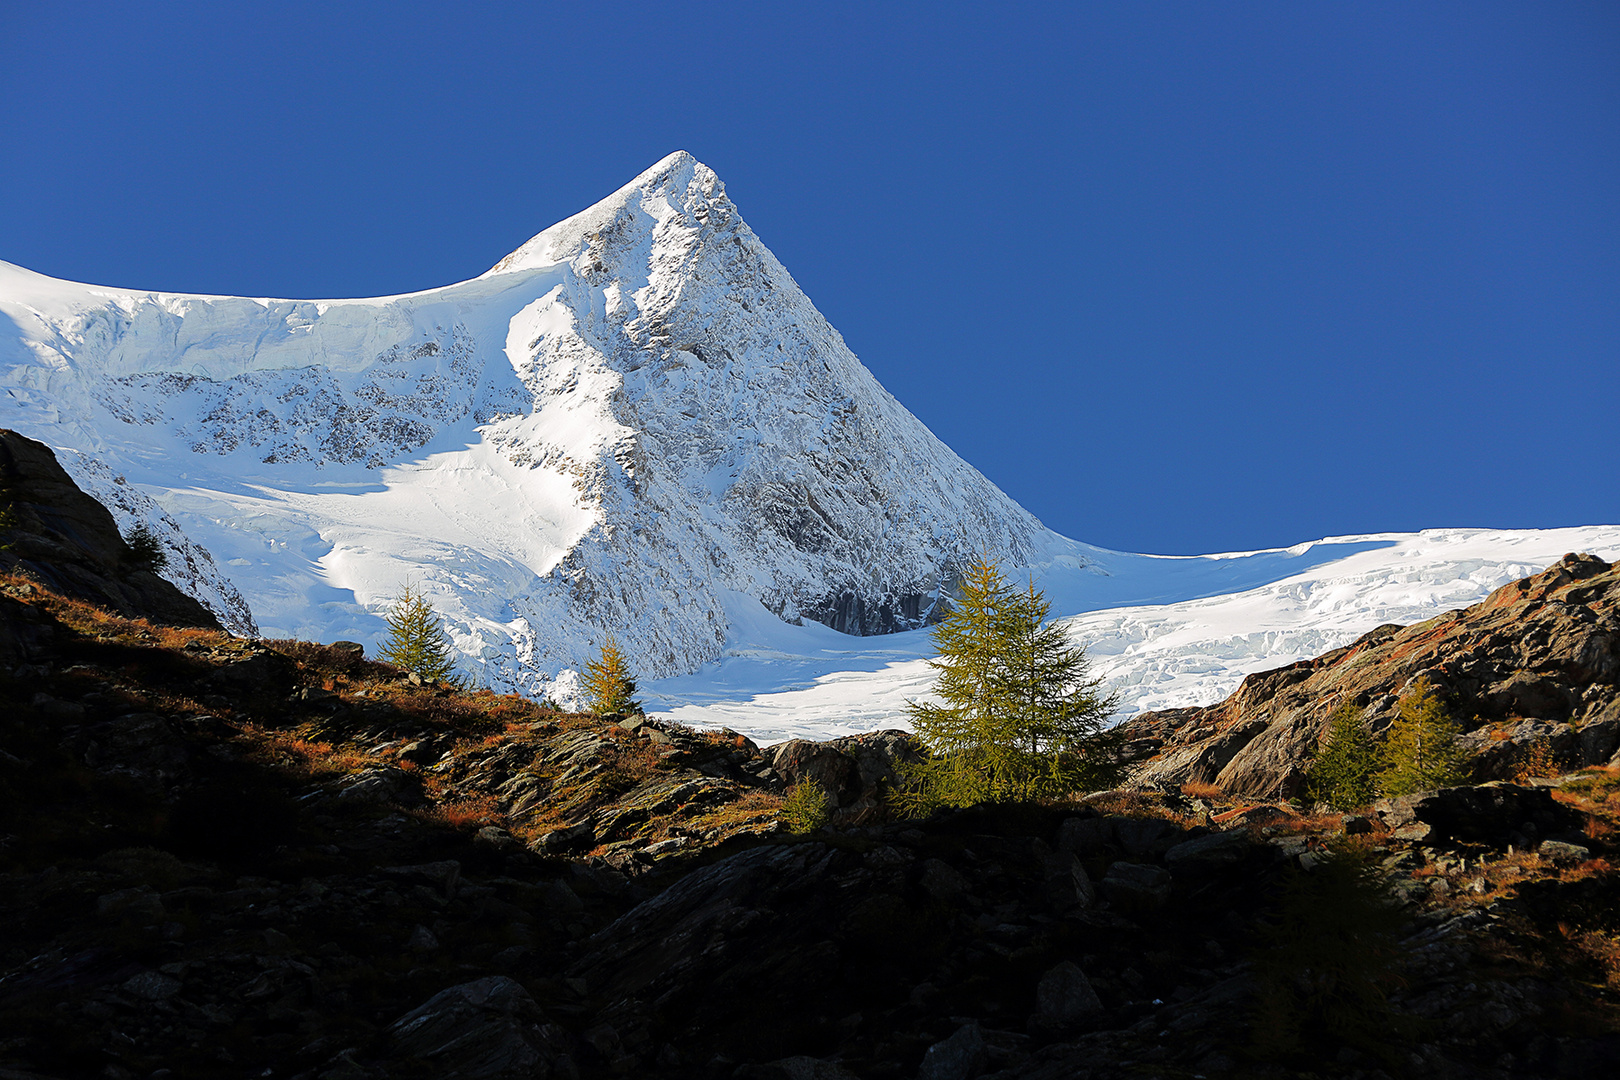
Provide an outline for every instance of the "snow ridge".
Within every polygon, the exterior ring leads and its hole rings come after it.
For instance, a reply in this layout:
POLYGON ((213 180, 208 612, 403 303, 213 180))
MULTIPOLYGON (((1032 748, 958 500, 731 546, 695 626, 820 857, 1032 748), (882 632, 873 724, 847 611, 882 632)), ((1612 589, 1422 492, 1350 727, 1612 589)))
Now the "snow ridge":
POLYGON ((941 443, 878 384, 743 220, 714 173, 683 151, 669 156, 608 199, 542 232, 476 280, 429 292, 365 300, 303 301, 145 293, 60 282, 0 263, 0 380, 8 399, 3 422, 54 446, 77 481, 173 539, 172 578, 236 627, 277 635, 378 640, 381 613, 409 580, 418 583, 441 611, 470 671, 489 686, 542 694, 614 632, 644 676, 679 675, 721 655, 731 622, 723 596, 747 595, 790 624, 813 619, 853 634, 922 626, 960 556, 987 549, 1013 565, 1092 562, 1091 550, 1053 534, 941 443), (204 548, 219 556, 235 583, 220 574, 204 548))

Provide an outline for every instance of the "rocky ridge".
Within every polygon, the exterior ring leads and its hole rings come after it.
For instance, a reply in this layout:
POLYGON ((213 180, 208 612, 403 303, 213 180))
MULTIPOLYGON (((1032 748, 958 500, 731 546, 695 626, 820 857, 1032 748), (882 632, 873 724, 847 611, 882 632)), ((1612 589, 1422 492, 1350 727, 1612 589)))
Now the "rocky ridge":
POLYGON ((61 593, 94 603, 129 617, 147 613, 164 623, 211 628, 221 627, 212 612, 158 574, 127 544, 112 516, 102 504, 84 493, 60 466, 49 448, 14 431, 0 429, 0 546, 0 570, 30 574, 61 593))
MULTIPOLYGON (((566 714, 519 697, 458 691, 367 660, 360 644, 243 640, 213 629, 126 618, 16 574, 0 578, 0 1077, 15 1079, 280 1076, 301 1080, 737 1077, 743 1080, 1025 1080, 1132 1075, 1235 1077, 1590 1077, 1620 1064, 1620 955, 1613 947, 1620 770, 1608 766, 1522 786, 1496 783, 1421 794, 1340 817, 1304 818, 1289 806, 1231 798, 1209 789, 1104 792, 1048 805, 985 807, 913 821, 889 821, 883 793, 916 748, 898 731, 761 749, 732 732, 697 732, 641 717, 566 714), (797 835, 781 824, 782 791, 800 782, 820 785, 834 803, 830 828, 797 835), (1335 980, 1372 980, 1383 1002, 1361 1028, 1322 1027, 1345 1003, 1312 995, 1335 980)), ((82 531, 60 532, 56 555, 72 560, 82 531)))
POLYGON ((1411 627, 1381 626, 1347 646, 1311 660, 1248 676, 1236 692, 1218 705, 1139 714, 1122 726, 1138 763, 1133 774, 1137 785, 1178 787, 1186 783, 1212 783, 1231 793, 1260 798, 1285 798, 1295 795, 1330 715, 1342 702, 1354 703, 1372 732, 1382 732, 1396 718, 1398 698, 1419 680, 1430 683, 1465 729, 1474 780, 1505 779, 1520 773, 1533 749, 1562 766, 1613 764, 1620 745, 1620 569, 1590 555, 1569 554, 1544 572, 1499 588, 1482 602, 1411 627))
POLYGON ((1620 772, 1598 769, 1542 787, 1487 786, 1423 795, 1358 818, 1304 819, 1285 806, 1180 794, 1113 792, 1053 806, 984 808, 905 823, 886 820, 881 792, 911 748, 900 733, 759 749, 728 732, 698 733, 640 718, 561 714, 523 699, 422 684, 343 643, 258 642, 122 619, 14 577, 0 588, 1 793, 8 833, 0 853, 0 1067, 29 1078, 276 1075, 321 1080, 424 1076, 478 1078, 633 1076, 955 1080, 1129 1075, 1294 1076, 1302 1059, 1257 1043, 1252 1020, 1269 983, 1259 950, 1289 882, 1306 881, 1347 836, 1374 862, 1401 911, 1391 1015, 1418 1026, 1400 1041, 1309 1044, 1312 1071, 1325 1076, 1583 1077, 1618 1060, 1614 1000, 1620 969, 1598 946, 1611 926, 1617 880, 1608 862, 1620 772), (780 793, 792 782, 821 783, 837 804, 832 828, 797 836, 779 824, 780 793))

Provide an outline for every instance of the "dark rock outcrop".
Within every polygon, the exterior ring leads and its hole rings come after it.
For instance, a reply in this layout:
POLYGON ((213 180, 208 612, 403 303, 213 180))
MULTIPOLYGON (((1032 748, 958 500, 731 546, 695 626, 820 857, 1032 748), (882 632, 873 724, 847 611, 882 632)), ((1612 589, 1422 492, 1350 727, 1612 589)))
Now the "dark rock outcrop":
POLYGON ((492 976, 448 988, 394 1022, 386 1034, 394 1058, 422 1062, 439 1080, 547 1080, 554 1075, 577 1076, 567 1050, 569 1041, 562 1029, 546 1023, 544 1015, 529 993, 510 977, 492 976))
POLYGON ((1475 780, 1507 779, 1535 745, 1565 766, 1605 763, 1620 749, 1620 570, 1591 555, 1569 554, 1543 573, 1504 586, 1480 603, 1410 627, 1380 626, 1350 645, 1314 659, 1247 677, 1237 691, 1216 706, 1140 714, 1122 726, 1130 750, 1140 759, 1132 778, 1138 786, 1177 786, 1189 782, 1213 783, 1227 791, 1265 799, 1295 795, 1332 712, 1345 702, 1353 704, 1374 733, 1385 730, 1398 714, 1398 698, 1420 680, 1430 683, 1465 729, 1475 780))
POLYGON ((863 823, 881 818, 884 793, 902 785, 901 768, 924 757, 916 737, 896 729, 842 737, 822 742, 794 739, 769 747, 763 753, 773 772, 789 785, 810 781, 827 793, 832 803, 832 822, 839 825, 863 823))
POLYGON ((219 629, 218 620, 201 604, 141 564, 138 554, 123 540, 108 509, 77 487, 47 446, 7 429, 0 429, 0 510, 7 513, 7 525, 0 530, 0 569, 27 574, 61 594, 102 606, 126 617, 146 618, 161 624, 219 629))

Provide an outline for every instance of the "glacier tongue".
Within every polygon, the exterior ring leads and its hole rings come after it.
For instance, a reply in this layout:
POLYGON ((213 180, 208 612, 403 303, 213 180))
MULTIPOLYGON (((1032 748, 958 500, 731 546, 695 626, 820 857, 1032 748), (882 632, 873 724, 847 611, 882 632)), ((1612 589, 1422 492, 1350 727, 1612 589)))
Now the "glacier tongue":
POLYGON ((922 625, 958 557, 985 549, 1014 565, 1088 565, 1096 553, 1052 533, 943 445, 878 384, 738 214, 712 170, 677 152, 599 204, 542 232, 477 280, 421 293, 365 300, 296 301, 145 293, 60 282, 0 263, 0 311, 17 329, 0 335, 0 380, 11 404, 4 422, 57 447, 76 478, 104 498, 127 476, 129 514, 180 524, 181 581, 236 628, 274 635, 378 640, 381 610, 412 580, 434 600, 470 670, 490 686, 539 694, 613 632, 646 677, 680 675, 721 656, 731 620, 723 596, 746 595, 789 623, 810 619, 859 635, 922 625), (213 552, 232 581, 212 570, 203 548, 213 552))

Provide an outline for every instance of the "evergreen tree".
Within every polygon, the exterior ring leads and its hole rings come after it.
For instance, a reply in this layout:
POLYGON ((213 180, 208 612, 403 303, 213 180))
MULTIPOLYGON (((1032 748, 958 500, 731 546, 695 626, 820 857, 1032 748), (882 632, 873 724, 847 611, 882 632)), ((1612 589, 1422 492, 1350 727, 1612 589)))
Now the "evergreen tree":
POLYGON ((627 663, 614 638, 610 635, 604 644, 598 659, 588 663, 582 681, 587 709, 599 715, 610 714, 624 715, 640 709, 639 703, 633 700, 635 686, 627 663))
POLYGON ((1013 785, 1024 784, 1032 795, 1111 787, 1120 780, 1122 739, 1104 724, 1117 706, 1117 696, 1102 692, 1102 679, 1089 677, 1089 661, 1082 647, 1075 645, 1065 627, 1049 620, 1050 604, 1030 581, 1024 590, 1012 594, 1003 611, 1005 653, 996 680, 1005 697, 1006 739, 1022 756, 1013 785))
POLYGON ((1394 797, 1456 785, 1464 779, 1464 753, 1458 742, 1460 732, 1426 680, 1420 680, 1399 702, 1399 717, 1391 726, 1385 740, 1382 757, 1383 768, 1378 777, 1379 790, 1386 796, 1394 797))
POLYGON ((1306 774, 1304 794, 1307 799, 1327 804, 1335 810, 1344 811, 1369 803, 1377 793, 1376 775, 1379 768, 1379 755, 1361 720, 1361 711, 1351 702, 1345 701, 1331 715, 1319 749, 1306 774))
POLYGON ((1043 797, 1112 782, 1118 776, 1118 737, 1102 728, 1117 699, 1099 692, 1100 680, 1088 679, 1085 651, 1071 642, 1063 628, 1047 622, 1050 606, 1032 583, 1023 593, 1010 588, 994 561, 982 556, 962 569, 958 600, 932 634, 940 656, 929 663, 937 673, 933 694, 943 703, 910 702, 908 708, 915 732, 931 754, 928 760, 908 770, 909 788, 898 797, 902 809, 920 815, 939 805, 966 806, 981 802, 1043 797))
POLYGON ((1332 843, 1310 872, 1294 871, 1284 878, 1276 912, 1260 933, 1261 950, 1253 957, 1256 985, 1252 1048, 1260 1058, 1297 1066, 1316 1066, 1339 1046, 1348 1045, 1395 1065, 1413 1033, 1413 1024, 1395 1013, 1387 995, 1402 985, 1400 938, 1408 926, 1400 908, 1389 903, 1388 886, 1368 847, 1344 840, 1332 843))
POLYGON ((137 522, 124 538, 128 551, 128 561, 135 567, 157 573, 168 566, 168 556, 159 538, 145 522, 137 522))
POLYGON ((450 643, 438 616, 417 587, 408 583, 404 591, 391 607, 385 618, 389 628, 389 636, 379 653, 380 659, 418 675, 422 679, 459 683, 451 657, 450 643))

